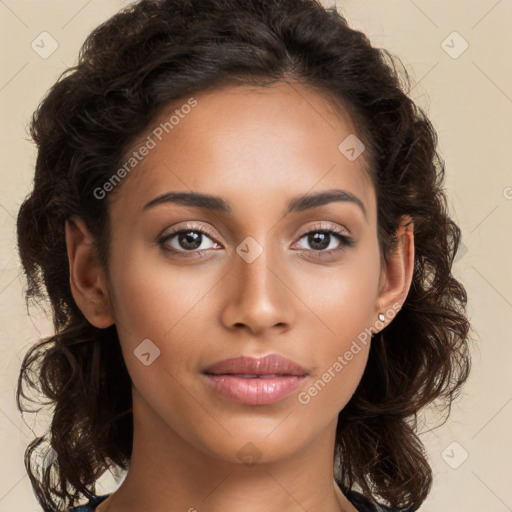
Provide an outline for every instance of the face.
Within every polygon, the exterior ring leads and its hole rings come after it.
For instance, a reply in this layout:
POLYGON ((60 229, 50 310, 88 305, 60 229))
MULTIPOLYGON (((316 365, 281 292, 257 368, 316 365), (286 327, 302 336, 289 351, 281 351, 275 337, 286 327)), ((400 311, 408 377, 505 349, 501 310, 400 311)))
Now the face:
POLYGON ((278 460, 308 445, 329 427, 334 429, 340 412, 354 393, 366 364, 370 342, 362 343, 364 331, 375 324, 379 310, 377 306, 381 269, 377 233, 375 192, 365 170, 364 154, 351 161, 337 148, 355 129, 348 115, 334 110, 326 99, 302 86, 276 85, 270 88, 238 86, 195 95, 196 106, 180 110, 182 103, 163 113, 151 130, 168 120, 176 108, 182 113, 169 130, 144 133, 135 149, 146 143, 151 148, 109 198, 111 234, 109 267, 109 293, 125 361, 133 382, 133 396, 144 421, 155 421, 203 452, 227 461, 239 462, 241 449, 252 442, 262 462, 278 460), (217 390, 204 370, 220 361, 241 356, 260 357, 272 354, 285 357, 304 369, 306 376, 271 378, 262 402, 252 394, 237 394, 249 379, 230 387, 231 397, 217 390))

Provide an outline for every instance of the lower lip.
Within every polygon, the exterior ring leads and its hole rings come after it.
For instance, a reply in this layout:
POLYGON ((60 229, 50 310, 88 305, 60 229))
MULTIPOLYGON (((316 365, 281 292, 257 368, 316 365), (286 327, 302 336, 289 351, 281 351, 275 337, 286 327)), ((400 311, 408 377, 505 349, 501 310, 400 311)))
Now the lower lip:
POLYGON ((264 378, 246 378, 230 375, 216 375, 206 374, 208 382, 213 388, 222 395, 230 399, 240 403, 252 405, 265 405, 274 403, 282 400, 290 395, 301 386, 306 376, 284 376, 264 378))

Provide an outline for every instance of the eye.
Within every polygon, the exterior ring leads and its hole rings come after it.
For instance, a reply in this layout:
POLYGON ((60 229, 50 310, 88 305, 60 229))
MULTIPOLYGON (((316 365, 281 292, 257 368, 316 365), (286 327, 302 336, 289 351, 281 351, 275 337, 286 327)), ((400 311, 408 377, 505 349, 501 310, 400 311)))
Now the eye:
MULTIPOLYGON (((335 226, 323 227, 320 224, 303 235, 300 240, 304 240, 312 248, 313 252, 330 254, 337 253, 349 247, 352 247, 356 244, 352 238, 339 228, 335 226)), ((298 247, 301 249, 307 249, 307 247, 298 247)), ((323 256, 323 254, 318 254, 317 256, 323 256)))
MULTIPOLYGON (((176 229, 171 232, 166 234, 159 238, 158 243, 167 251, 185 256, 200 255, 202 251, 209 249, 220 249, 222 246, 211 238, 215 237, 212 231, 205 227, 201 227, 191 224, 187 224, 186 226, 176 229)), ((311 230, 302 235, 300 240, 304 240, 311 248, 316 257, 323 257, 324 255, 332 255, 355 245, 354 240, 342 230, 335 226, 324 227, 318 224, 311 230)), ((299 247, 299 249, 308 250, 308 247, 299 247)))
POLYGON ((213 234, 209 229, 188 224, 186 226, 175 230, 160 237, 158 243, 167 251, 175 253, 192 253, 197 251, 201 251, 214 248, 221 248, 220 244, 212 240, 213 234), (209 239, 210 243, 206 243, 209 239))

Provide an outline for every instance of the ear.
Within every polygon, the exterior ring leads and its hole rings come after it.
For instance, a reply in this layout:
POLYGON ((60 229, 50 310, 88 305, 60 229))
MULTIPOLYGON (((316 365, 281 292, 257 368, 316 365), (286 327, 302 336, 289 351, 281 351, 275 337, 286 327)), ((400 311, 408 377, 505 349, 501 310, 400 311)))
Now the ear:
POLYGON ((414 245, 414 225, 411 217, 406 215, 402 217, 396 232, 397 244, 395 251, 387 257, 387 261, 383 262, 379 283, 379 290, 376 313, 376 318, 380 313, 384 314, 385 319, 382 323, 385 325, 389 324, 391 320, 398 312, 405 301, 411 285, 414 268, 414 258, 415 254, 414 245))
POLYGON ((66 241, 70 275, 70 285, 73 296, 79 308, 90 323, 99 328, 107 328, 115 322, 107 287, 107 282, 105 272, 99 258, 93 236, 89 232, 84 221, 80 218, 75 217, 66 222, 65 227, 66 241))

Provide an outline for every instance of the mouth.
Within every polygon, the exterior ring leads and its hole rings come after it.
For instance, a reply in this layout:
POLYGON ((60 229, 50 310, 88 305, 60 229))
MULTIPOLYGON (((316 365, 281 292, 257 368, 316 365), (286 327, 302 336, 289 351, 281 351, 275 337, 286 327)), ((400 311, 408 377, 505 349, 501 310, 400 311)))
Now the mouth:
POLYGON ((245 378, 287 376, 302 376, 307 375, 306 369, 291 360, 277 354, 273 354, 259 358, 243 356, 220 361, 206 368, 203 373, 215 375, 236 375, 245 378))
POLYGON ((289 377, 292 375, 286 374, 255 374, 251 375, 245 374, 220 374, 210 373, 206 372, 207 375, 220 375, 236 377, 247 379, 254 379, 258 378, 263 379, 268 379, 280 377, 289 377))
POLYGON ((275 354, 260 358, 241 357, 224 360, 208 367, 203 372, 210 387, 224 397, 237 402, 249 405, 268 405, 285 399, 301 386, 308 373, 304 368, 290 360, 281 356, 275 354))

